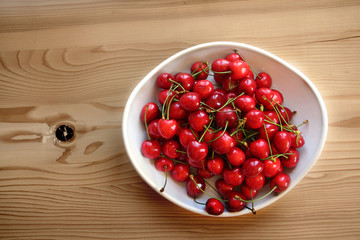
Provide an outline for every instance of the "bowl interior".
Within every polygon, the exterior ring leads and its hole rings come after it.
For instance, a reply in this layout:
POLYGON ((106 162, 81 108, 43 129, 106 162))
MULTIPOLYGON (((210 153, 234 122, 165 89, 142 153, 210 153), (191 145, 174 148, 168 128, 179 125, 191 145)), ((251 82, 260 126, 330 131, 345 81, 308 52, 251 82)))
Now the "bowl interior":
MULTIPOLYGON (((212 61, 218 58, 222 58, 236 49, 242 54, 256 72, 267 72, 273 79, 272 88, 281 91, 284 96, 284 105, 297 112, 293 118, 292 123, 297 125, 308 119, 309 123, 299 128, 302 132, 306 143, 303 147, 299 149, 300 159, 295 169, 287 170, 291 177, 292 181, 290 186, 287 190, 276 197, 271 195, 255 203, 256 211, 277 200, 298 183, 305 175, 319 157, 325 141, 327 130, 327 115, 324 103, 318 91, 307 77, 290 65, 277 57, 261 49, 244 44, 228 42, 215 42, 195 46, 180 52, 167 59, 150 72, 135 88, 129 98, 125 108, 123 119, 123 136, 126 149, 132 163, 139 174, 155 191, 159 191, 164 182, 164 173, 156 170, 153 161, 143 157, 140 150, 141 143, 147 138, 144 126, 139 117, 141 109, 145 104, 152 101, 158 104, 157 96, 160 91, 155 84, 156 77, 163 72, 168 72, 174 74, 178 72, 189 72, 191 64, 197 61, 212 61)), ((165 191, 161 195, 180 206, 194 212, 205 215, 204 206, 195 203, 193 199, 187 196, 184 183, 178 183, 169 178, 165 191)), ((225 212, 220 216, 225 217, 245 214, 251 212, 245 209, 236 213, 225 212)), ((269 190, 269 186, 265 186, 257 195, 261 196, 269 190)), ((198 200, 204 203, 208 197, 204 194, 198 200)), ((217 195, 208 186, 207 191, 211 194, 217 195)), ((215 178, 208 182, 213 185, 215 178)), ((209 80, 214 81, 210 76, 209 80)))

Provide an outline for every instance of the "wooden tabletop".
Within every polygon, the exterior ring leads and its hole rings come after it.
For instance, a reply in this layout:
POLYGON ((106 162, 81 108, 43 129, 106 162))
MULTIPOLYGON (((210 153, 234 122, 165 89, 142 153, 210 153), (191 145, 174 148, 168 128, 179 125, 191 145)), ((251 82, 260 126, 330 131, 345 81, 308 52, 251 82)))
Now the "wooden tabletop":
MULTIPOLYGON (((360 239, 360 64, 360 2, 355 0, 299 1, 160 1, 112 1, 108 0, 24 1, 5 0, 0 2, 0 239, 255 239, 360 239), (296 67, 311 79, 322 95, 328 110, 329 124, 328 136, 323 152, 315 165, 301 182, 283 198, 256 214, 230 218, 215 218, 196 215, 173 204, 151 189, 137 174, 125 152, 121 131, 122 115, 127 98, 135 86, 152 68, 171 55, 190 46, 210 41, 232 41, 245 43, 262 48, 278 56, 296 67), (55 130, 62 124, 75 128, 75 136, 72 141, 61 143, 55 140, 55 130)), ((66 137, 71 138, 70 128, 66 137)))

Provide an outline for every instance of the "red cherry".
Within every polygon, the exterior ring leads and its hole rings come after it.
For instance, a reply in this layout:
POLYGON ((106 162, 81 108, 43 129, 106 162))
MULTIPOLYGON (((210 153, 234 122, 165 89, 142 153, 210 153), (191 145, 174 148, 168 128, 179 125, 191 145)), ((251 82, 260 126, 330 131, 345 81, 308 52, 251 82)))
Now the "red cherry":
POLYGON ((157 139, 161 138, 161 136, 158 131, 158 123, 159 119, 156 119, 152 121, 148 124, 148 131, 151 139, 157 139))
POLYGON ((259 73, 255 80, 258 88, 270 88, 272 84, 272 79, 269 74, 265 73, 266 72, 263 72, 259 73))
POLYGON ((264 185, 265 183, 265 179, 264 175, 260 173, 260 174, 257 175, 253 177, 245 177, 245 181, 247 186, 252 189, 256 190, 260 190, 264 185))
POLYGON ((225 154, 227 153, 235 146, 236 142, 226 131, 220 131, 215 134, 214 139, 216 139, 213 143, 212 145, 214 152, 221 155, 221 154, 225 154))
POLYGON ((291 179, 289 175, 285 173, 281 172, 276 175, 276 176, 271 179, 270 184, 271 189, 272 189, 276 186, 277 187, 274 191, 279 193, 285 191, 289 186, 291 182, 291 179))
POLYGON ((152 140, 146 140, 142 142, 141 149, 142 154, 147 158, 151 159, 155 159, 159 157, 161 153, 161 145, 159 141, 154 139, 152 140))
POLYGON ((273 100, 275 102, 280 105, 283 103, 283 95, 278 90, 272 89, 273 93, 274 93, 273 100))
POLYGON ((220 73, 223 72, 229 71, 230 69, 230 61, 226 60, 227 59, 219 58, 221 59, 217 59, 213 61, 211 67, 212 71, 220 73))
POLYGON ((212 94, 206 99, 205 104, 211 107, 211 108, 218 109, 223 106, 226 102, 225 93, 219 92, 214 90, 212 94))
POLYGON ((140 116, 141 121, 145 123, 145 111, 146 113, 146 122, 148 123, 155 119, 160 118, 160 111, 158 107, 155 103, 151 102, 149 103, 148 103, 143 107, 141 111, 140 116))
POLYGON ((293 132, 289 132, 289 133, 291 140, 291 147, 294 148, 301 148, 305 143, 305 141, 302 135, 300 134, 298 138, 297 135, 293 132))
POLYGON ((269 145, 267 141, 261 138, 259 139, 254 141, 250 143, 249 147, 251 154, 257 158, 262 159, 267 158, 269 155, 270 150, 269 145))
POLYGON ((244 152, 239 148, 237 147, 233 147, 226 155, 227 159, 232 166, 241 166, 244 162, 246 157, 244 152))
POLYGON ((232 72, 231 77, 233 80, 238 81, 246 76, 250 70, 249 65, 245 62, 241 60, 236 61, 230 62, 229 67, 231 71, 232 72))
POLYGON ((168 90, 170 89, 165 89, 160 92, 158 96, 158 101, 159 99, 160 104, 165 104, 169 102, 173 97, 177 99, 179 98, 177 94, 173 91, 168 90))
POLYGON ((180 163, 178 164, 176 164, 171 171, 171 177, 175 180, 180 182, 184 182, 188 180, 189 178, 190 173, 190 169, 189 165, 180 163))
POLYGON ((234 186, 237 186, 241 185, 244 180, 244 176, 242 173, 240 168, 239 167, 235 167, 231 169, 225 168, 223 171, 222 176, 225 182, 234 186))
POLYGON ((203 159, 199 161, 200 160, 194 160, 188 157, 187 156, 186 161, 191 167, 199 169, 199 168, 202 169, 205 167, 206 163, 205 164, 206 159, 203 159))
POLYGON ((169 73, 162 73, 160 74, 159 74, 156 80, 156 83, 159 88, 168 89, 169 89, 172 83, 170 80, 174 81, 175 79, 173 75, 169 73))
POLYGON ((219 175, 223 172, 224 166, 224 160, 220 157, 215 157, 215 158, 207 160, 206 165, 208 170, 215 175, 219 175))
POLYGON ((175 136, 175 135, 177 131, 178 126, 176 120, 172 119, 168 120, 164 119, 160 119, 158 122, 158 130, 160 135, 165 139, 170 139, 175 136))
POLYGON ((245 114, 244 118, 246 118, 245 127, 249 129, 258 129, 263 126, 264 120, 264 114, 262 111, 254 109, 250 111, 245 114))
POLYGON ((236 128, 233 128, 228 131, 230 135, 234 138, 234 140, 238 141, 242 141, 243 135, 242 131, 238 131, 240 130, 236 128))
POLYGON ((231 212, 236 212, 242 210, 245 206, 247 204, 239 199, 246 200, 246 198, 241 192, 233 191, 228 191, 225 196, 227 201, 226 206, 227 210, 231 212))
POLYGON ((237 81, 231 78, 231 76, 226 76, 222 81, 221 85, 224 90, 228 92, 231 91, 235 91, 236 87, 237 87, 238 83, 237 81))
MULTIPOLYGON (((269 139, 271 141, 276 133, 279 131, 279 127, 275 125, 270 123, 264 122, 265 130, 264 127, 259 128, 259 136, 260 138, 265 140, 269 139)), ((266 120, 266 117, 265 118, 266 120)))
POLYGON ((245 184, 242 184, 241 187, 241 192, 245 197, 248 200, 254 199, 255 198, 257 194, 257 190, 251 189, 245 184))
POLYGON ((199 132, 203 130, 204 130, 204 128, 210 121, 210 119, 208 115, 205 111, 201 110, 196 110, 198 111, 191 112, 188 116, 188 121, 192 129, 199 132))
POLYGON ((197 168, 197 174, 203 178, 206 179, 211 178, 215 175, 206 168, 197 168))
POLYGON ((253 96, 257 88, 255 80, 247 77, 240 80, 237 89, 238 94, 243 93, 247 94, 245 95, 253 96))
POLYGON ((206 143, 202 142, 201 143, 196 140, 193 140, 189 142, 187 146, 187 151, 186 151, 189 158, 195 161, 199 161, 205 159, 208 153, 208 147, 206 143))
MULTIPOLYGON (((181 85, 184 89, 189 91, 192 90, 193 86, 194 86, 195 80, 191 74, 187 73, 180 73, 175 77, 175 81, 179 83, 181 83, 181 85)), ((179 87, 178 86, 177 90, 181 91, 183 89, 179 87)))
POLYGON ((294 168, 298 164, 299 158, 299 153, 295 148, 291 148, 286 152, 290 154, 285 157, 280 157, 281 162, 284 167, 290 168, 294 168))
POLYGON ((238 95, 236 92, 230 91, 231 92, 227 92, 225 95, 226 102, 227 101, 228 101, 236 98, 238 95))
POLYGON ((248 73, 244 78, 249 78, 254 79, 254 74, 251 70, 250 68, 250 71, 248 73))
POLYGON ((200 105, 201 98, 199 94, 194 92, 190 92, 183 94, 180 98, 180 104, 183 109, 190 111, 194 111, 199 109, 200 105))
POLYGON ((275 104, 272 99, 273 99, 274 94, 272 90, 268 88, 258 88, 255 92, 255 96, 256 100, 264 106, 267 110, 272 110, 273 108, 272 104, 273 105, 275 104))
POLYGON ((290 149, 291 143, 291 139, 288 133, 289 132, 284 131, 280 131, 276 133, 275 134, 272 140, 272 141, 278 153, 285 153, 290 149))
POLYGON ((251 97, 247 95, 242 95, 238 97, 234 100, 234 102, 235 106, 241 110, 241 112, 246 113, 250 111, 251 110, 255 109, 256 104, 254 99, 251 97))
POLYGON ((241 60, 245 60, 237 53, 232 53, 228 55, 227 55, 225 59, 231 62, 241 60))
POLYGON ((214 89, 213 84, 213 83, 207 80, 200 80, 196 83, 195 84, 193 88, 193 91, 199 94, 202 100, 207 99, 212 93, 214 89))
POLYGON ((224 211, 224 206, 222 202, 217 199, 213 198, 209 198, 206 203, 206 212, 211 215, 219 215, 223 213, 224 211))
POLYGON ((214 79, 217 84, 222 85, 222 82, 231 74, 214 74, 214 79))
POLYGON ((181 162, 186 162, 188 157, 187 156, 186 149, 181 145, 179 149, 181 150, 178 152, 178 156, 176 160, 180 161, 181 162))
POLYGON ((259 160, 255 158, 248 158, 243 164, 241 170, 245 177, 252 177, 256 176, 261 173, 264 167, 263 163, 259 160))
POLYGON ((173 140, 168 140, 164 142, 162 146, 162 151, 165 156, 169 158, 173 158, 173 159, 177 158, 179 154, 178 154, 177 150, 178 151, 180 147, 180 145, 177 141, 173 140))
POLYGON ((169 111, 169 118, 177 120, 186 118, 187 114, 187 111, 181 106, 180 102, 175 102, 171 103, 169 111))
POLYGON ((205 182, 203 178, 197 175, 196 176, 190 175, 190 176, 186 183, 186 191, 189 197, 195 197, 203 193, 200 189, 202 189, 204 192, 206 187, 205 182))
POLYGON ((216 130, 209 129, 204 133, 203 134, 203 142, 207 143, 208 146, 211 147, 213 142, 212 142, 214 138, 216 131, 216 130))
POLYGON ((276 112, 272 110, 268 111, 264 111, 265 119, 268 121, 272 121, 274 123, 279 124, 280 120, 279 122, 279 118, 276 112))
POLYGON ((193 64, 190 69, 192 75, 196 77, 193 77, 197 80, 203 80, 207 78, 209 73, 209 70, 207 64, 199 61, 193 64))
POLYGON ((161 157, 157 159, 156 158, 155 165, 156 169, 160 171, 165 171, 169 172, 173 169, 174 165, 172 160, 171 160, 167 158, 161 157))
POLYGON ((236 126, 238 119, 238 117, 235 110, 232 108, 228 106, 221 108, 221 111, 216 112, 215 115, 215 122, 218 126, 224 128, 227 122, 229 128, 236 126))
POLYGON ((277 107, 279 110, 281 116, 280 117, 280 121, 282 124, 289 123, 291 121, 292 117, 292 113, 290 109, 286 107, 278 107, 277 105, 277 107))
POLYGON ((263 173, 265 177, 270 177, 270 178, 275 176, 279 171, 281 166, 281 163, 279 159, 277 158, 274 159, 276 160, 270 160, 268 159, 263 162, 264 166, 262 173, 263 173))
POLYGON ((182 145, 185 149, 190 141, 198 139, 199 136, 197 132, 194 132, 192 131, 188 128, 182 128, 179 133, 179 141, 181 145, 182 145))
POLYGON ((217 181, 216 179, 215 186, 217 190, 220 194, 220 195, 225 196, 226 193, 233 190, 234 186, 232 186, 232 185, 225 182, 224 179, 220 178, 217 181))

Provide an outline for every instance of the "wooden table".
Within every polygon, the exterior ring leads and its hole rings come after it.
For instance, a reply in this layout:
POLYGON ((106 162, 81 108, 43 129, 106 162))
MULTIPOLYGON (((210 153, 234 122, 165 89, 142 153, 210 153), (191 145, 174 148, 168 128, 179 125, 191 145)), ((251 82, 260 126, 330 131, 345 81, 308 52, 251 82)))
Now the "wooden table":
POLYGON ((6 0, 0 2, 0 239, 259 239, 360 239, 360 136, 360 2, 336 0, 317 1, 104 1, 77 0, 73 1, 16 1, 6 0), (326 144, 319 160, 303 180, 290 192, 277 202, 253 215, 230 218, 214 218, 195 215, 169 202, 154 191, 139 177, 126 155, 121 134, 122 113, 128 96, 137 83, 157 64, 178 51, 200 43, 220 40, 242 42, 262 48, 284 59, 307 75, 321 92, 327 107, 329 119, 329 130, 326 144), (72 125, 75 129, 75 140, 63 144, 54 140, 54 130, 63 123, 72 125))

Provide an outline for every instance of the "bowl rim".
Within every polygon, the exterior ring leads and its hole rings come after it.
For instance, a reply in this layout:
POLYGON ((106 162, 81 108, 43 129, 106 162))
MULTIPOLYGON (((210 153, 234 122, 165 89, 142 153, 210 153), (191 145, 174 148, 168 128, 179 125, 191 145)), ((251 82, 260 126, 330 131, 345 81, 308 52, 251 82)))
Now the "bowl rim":
MULTIPOLYGON (((322 119, 322 133, 318 148, 314 155, 314 160, 310 166, 300 175, 297 180, 292 182, 288 189, 280 194, 275 198, 271 198, 267 201, 257 205, 257 211, 275 202, 285 195, 302 180, 318 160, 324 147, 327 136, 328 128, 328 117, 325 103, 320 93, 316 87, 306 75, 290 64, 280 58, 269 52, 260 48, 248 44, 228 41, 217 41, 213 42, 209 42, 196 45, 185 49, 172 55, 163 61, 154 68, 138 83, 129 96, 124 109, 122 120, 122 132, 123 140, 127 154, 136 171, 147 184, 162 196, 179 206, 192 212, 206 216, 213 216, 206 213, 206 211, 192 208, 168 194, 166 192, 160 193, 154 183, 142 173, 136 163, 135 158, 131 150, 130 143, 126 140, 127 130, 126 126, 128 125, 128 116, 131 109, 130 105, 140 90, 151 77, 170 62, 179 57, 193 51, 216 46, 238 47, 250 50, 266 56, 279 63, 300 77, 309 87, 314 94, 320 106, 322 119)), ((251 213, 251 210, 243 209, 242 211, 233 213, 224 213, 216 217, 233 217, 251 213)))

